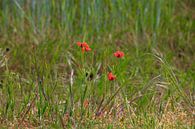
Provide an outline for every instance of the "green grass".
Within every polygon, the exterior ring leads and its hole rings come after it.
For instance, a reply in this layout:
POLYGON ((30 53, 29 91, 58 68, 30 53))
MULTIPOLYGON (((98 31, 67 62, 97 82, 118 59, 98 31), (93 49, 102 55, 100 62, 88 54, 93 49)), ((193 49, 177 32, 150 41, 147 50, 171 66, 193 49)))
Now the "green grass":
POLYGON ((195 86, 195 16, 195 2, 191 0, 95 0, 89 1, 85 0, 1 0, 0 3, 0 128, 14 127, 25 128, 106 128, 110 129, 115 128, 194 128, 195 86), (77 45, 78 41, 86 41, 92 49, 92 51, 83 53, 77 45), (125 54, 124 58, 117 59, 113 54, 117 50, 123 51, 125 54), (107 75, 110 70, 116 76, 116 80, 112 81, 108 80, 107 75))

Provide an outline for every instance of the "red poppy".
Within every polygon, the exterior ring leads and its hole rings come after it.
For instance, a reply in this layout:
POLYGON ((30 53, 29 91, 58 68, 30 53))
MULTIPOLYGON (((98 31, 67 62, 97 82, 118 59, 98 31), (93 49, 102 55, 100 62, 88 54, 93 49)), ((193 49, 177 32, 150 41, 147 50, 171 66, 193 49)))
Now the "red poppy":
POLYGON ((84 100, 83 105, 86 110, 89 106, 89 102, 86 98, 86 100, 84 100))
POLYGON ((124 52, 120 51, 116 51, 114 54, 114 56, 118 58, 122 58, 124 56, 124 52))
POLYGON ((116 79, 116 75, 115 77, 112 73, 113 72, 109 72, 108 75, 108 79, 111 81, 116 79))
POLYGON ((87 43, 85 42, 81 43, 83 42, 77 42, 77 45, 82 48, 83 53, 85 51, 91 51, 91 49, 87 43))

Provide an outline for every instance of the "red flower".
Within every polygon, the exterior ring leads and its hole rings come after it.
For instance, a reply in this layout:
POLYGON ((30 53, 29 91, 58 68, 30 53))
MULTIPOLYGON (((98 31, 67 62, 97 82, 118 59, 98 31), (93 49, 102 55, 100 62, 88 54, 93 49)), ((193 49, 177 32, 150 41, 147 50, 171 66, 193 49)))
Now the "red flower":
POLYGON ((86 98, 86 100, 84 100, 83 105, 86 110, 89 106, 89 102, 86 98))
POLYGON ((120 51, 116 51, 114 54, 114 56, 118 58, 122 58, 124 56, 124 52, 120 51))
POLYGON ((77 45, 82 48, 83 53, 85 51, 91 51, 91 49, 87 43, 85 42, 81 43, 83 42, 77 42, 77 45))
POLYGON ((109 72, 108 75, 108 79, 111 81, 116 79, 116 75, 115 77, 112 73, 113 72, 109 72))

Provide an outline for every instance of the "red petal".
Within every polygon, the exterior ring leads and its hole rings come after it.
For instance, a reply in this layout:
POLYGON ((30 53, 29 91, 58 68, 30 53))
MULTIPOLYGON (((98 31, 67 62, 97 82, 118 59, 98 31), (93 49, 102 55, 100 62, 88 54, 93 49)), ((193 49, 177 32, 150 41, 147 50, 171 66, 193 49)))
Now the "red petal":
POLYGON ((114 53, 114 56, 118 57, 118 53, 114 53))
POLYGON ((111 72, 109 73, 108 74, 108 79, 111 81, 116 79, 116 75, 115 77, 111 72))
POLYGON ((82 46, 82 52, 86 51, 85 50, 84 46, 83 48, 82 46))
POLYGON ((89 47, 89 45, 85 42, 83 42, 82 45, 84 47, 89 47))
POLYGON ((91 48, 87 47, 86 46, 85 51, 91 51, 91 48))
POLYGON ((120 51, 116 51, 114 54, 114 56, 118 57, 119 58, 123 57, 124 55, 124 53, 120 51))
POLYGON ((82 43, 81 42, 77 42, 77 45, 81 47, 82 45, 82 43))

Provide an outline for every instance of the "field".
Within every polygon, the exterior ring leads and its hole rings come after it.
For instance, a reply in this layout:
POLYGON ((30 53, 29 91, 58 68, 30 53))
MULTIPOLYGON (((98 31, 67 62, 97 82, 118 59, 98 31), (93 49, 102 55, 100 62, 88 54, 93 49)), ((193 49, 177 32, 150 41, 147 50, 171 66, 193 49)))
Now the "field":
POLYGON ((0 0, 0 128, 98 128, 105 128, 110 129, 125 128, 170 129, 175 128, 180 129, 195 129, 195 12, 195 0, 0 0))

